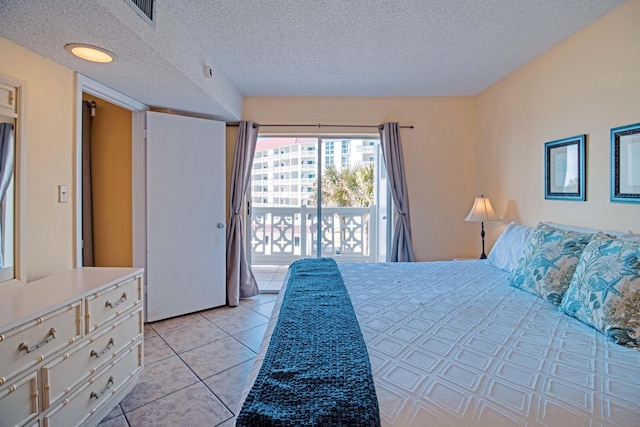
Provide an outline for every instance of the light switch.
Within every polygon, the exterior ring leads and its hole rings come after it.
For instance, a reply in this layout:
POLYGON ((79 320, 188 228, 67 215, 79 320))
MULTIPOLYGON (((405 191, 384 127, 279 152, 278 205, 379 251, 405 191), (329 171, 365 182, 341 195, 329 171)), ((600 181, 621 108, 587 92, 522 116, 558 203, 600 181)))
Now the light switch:
POLYGON ((68 189, 67 185, 59 185, 58 188, 58 202, 61 203, 66 203, 68 200, 68 189))

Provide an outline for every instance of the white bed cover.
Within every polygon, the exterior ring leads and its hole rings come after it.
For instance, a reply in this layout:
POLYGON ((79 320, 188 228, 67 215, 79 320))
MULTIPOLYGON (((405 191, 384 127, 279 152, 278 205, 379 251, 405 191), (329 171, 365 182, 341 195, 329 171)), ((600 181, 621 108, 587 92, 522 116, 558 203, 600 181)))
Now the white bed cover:
MULTIPOLYGON (((550 304, 532 295, 508 286, 506 273, 482 261, 454 261, 422 263, 338 263, 349 293, 369 352, 383 426, 625 426, 640 426, 640 352, 615 344, 595 330, 559 312, 550 304)), ((267 348, 284 292, 281 292, 242 400, 254 381, 267 348)))

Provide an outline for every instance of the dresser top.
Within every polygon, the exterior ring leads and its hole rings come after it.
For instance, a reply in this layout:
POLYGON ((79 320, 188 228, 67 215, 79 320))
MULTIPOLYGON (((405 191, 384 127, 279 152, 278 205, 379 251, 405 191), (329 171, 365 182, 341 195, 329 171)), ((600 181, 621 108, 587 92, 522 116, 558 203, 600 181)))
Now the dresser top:
POLYGON ((89 267, 82 267, 53 275, 13 288, 0 291, 0 333, 53 310, 78 300, 91 294, 97 289, 107 287, 143 273, 143 268, 89 267))

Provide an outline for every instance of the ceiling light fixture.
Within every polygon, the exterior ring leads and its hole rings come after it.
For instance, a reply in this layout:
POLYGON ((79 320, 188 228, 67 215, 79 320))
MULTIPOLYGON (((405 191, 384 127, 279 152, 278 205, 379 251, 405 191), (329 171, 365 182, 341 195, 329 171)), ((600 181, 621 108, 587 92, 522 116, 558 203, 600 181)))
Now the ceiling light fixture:
POLYGON ((65 49, 69 52, 78 57, 89 61, 103 63, 108 63, 113 61, 117 58, 114 54, 102 48, 90 45, 79 43, 73 43, 65 45, 65 49))

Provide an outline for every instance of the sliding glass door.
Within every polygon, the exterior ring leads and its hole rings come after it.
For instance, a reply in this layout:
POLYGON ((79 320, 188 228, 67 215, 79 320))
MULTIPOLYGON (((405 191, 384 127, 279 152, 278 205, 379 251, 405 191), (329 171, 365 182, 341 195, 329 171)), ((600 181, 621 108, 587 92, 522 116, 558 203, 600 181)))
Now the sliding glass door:
POLYGON ((374 189, 376 180, 375 155, 376 139, 364 139, 346 138, 330 139, 326 138, 321 140, 321 160, 324 164, 320 169, 319 191, 320 209, 318 209, 321 220, 317 231, 322 239, 316 243, 321 251, 321 256, 329 256, 346 261, 376 261, 377 229, 375 225, 377 221, 374 189))
POLYGON ((379 161, 379 139, 375 137, 348 137, 326 138, 288 136, 284 137, 259 137, 253 164, 249 199, 248 251, 252 265, 287 265, 296 259, 308 257, 333 257, 340 261, 384 261, 386 250, 388 214, 380 211, 380 204, 386 210, 388 190, 379 161))

